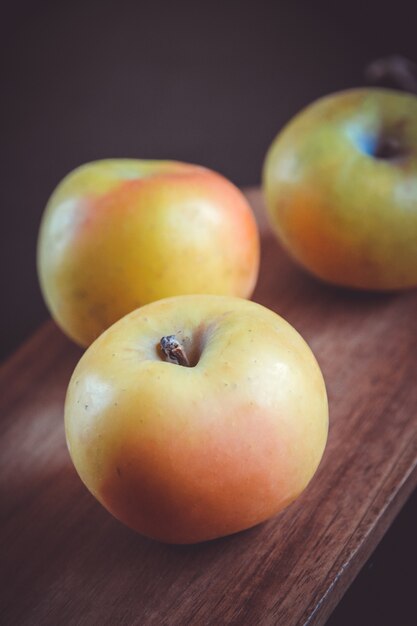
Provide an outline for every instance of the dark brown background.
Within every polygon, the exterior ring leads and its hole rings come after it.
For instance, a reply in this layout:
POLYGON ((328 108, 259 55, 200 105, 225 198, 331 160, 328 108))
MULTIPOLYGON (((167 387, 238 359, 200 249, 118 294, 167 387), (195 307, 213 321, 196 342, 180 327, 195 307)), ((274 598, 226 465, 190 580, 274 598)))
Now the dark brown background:
MULTIPOLYGON (((47 315, 38 288, 35 267, 36 234, 42 210, 54 186, 70 169, 92 159, 113 157, 170 158, 200 163, 220 171, 240 185, 258 184, 264 153, 277 131, 299 108, 327 92, 364 84, 363 69, 374 58, 397 52, 417 61, 416 19, 407 3, 351 3, 291 2, 130 2, 37 2, 26 0, 1 9, 1 142, 0 276, 2 291, 0 357, 6 357, 47 315)), ((417 554, 414 531, 417 525, 417 502, 414 496, 331 619, 330 624, 415 624, 413 593, 416 578, 412 568, 417 554)))

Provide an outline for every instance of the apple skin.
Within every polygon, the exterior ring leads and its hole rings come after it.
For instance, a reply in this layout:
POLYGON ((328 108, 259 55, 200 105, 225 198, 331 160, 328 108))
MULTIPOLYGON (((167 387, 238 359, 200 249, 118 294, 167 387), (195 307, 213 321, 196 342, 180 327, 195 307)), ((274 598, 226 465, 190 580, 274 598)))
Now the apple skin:
POLYGON ((273 227, 282 244, 298 263, 321 279, 342 286, 373 290, 392 290, 417 286, 417 100, 415 96, 384 89, 369 88, 345 91, 320 99, 301 112, 284 128, 271 145, 264 164, 263 181, 266 202, 273 227), (394 151, 387 153, 388 142, 395 145, 394 151))
POLYGON ((259 265, 259 235, 253 213, 242 193, 224 177, 204 167, 169 161, 108 160, 86 164, 73 171, 60 183, 50 199, 43 216, 38 241, 38 270, 42 292, 50 312, 64 332, 81 345, 87 346, 109 326, 124 315, 142 305, 161 298, 182 294, 205 293, 250 297, 256 284, 259 265))
POLYGON ((325 386, 319 366, 309 347, 293 327, 275 313, 256 303, 238 298, 208 295, 174 297, 151 303, 129 314, 105 331, 84 353, 71 378, 65 402, 65 425, 68 448, 77 472, 89 490, 114 516, 133 529, 149 537, 168 543, 194 543, 230 534, 254 526, 279 512, 303 491, 316 471, 326 444, 328 429, 328 407, 325 386), (191 368, 165 361, 157 349, 161 337, 176 334, 190 358, 191 368))

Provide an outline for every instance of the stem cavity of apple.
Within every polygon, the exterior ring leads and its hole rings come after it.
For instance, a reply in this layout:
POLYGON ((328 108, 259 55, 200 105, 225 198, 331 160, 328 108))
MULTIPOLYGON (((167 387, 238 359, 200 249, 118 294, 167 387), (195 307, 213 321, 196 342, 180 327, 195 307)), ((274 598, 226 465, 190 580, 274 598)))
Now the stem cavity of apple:
POLYGON ((177 340, 175 335, 168 335, 170 336, 165 336, 160 339, 159 346, 161 351, 166 358, 166 360, 172 363, 186 367, 190 367, 190 363, 186 353, 182 344, 177 340))

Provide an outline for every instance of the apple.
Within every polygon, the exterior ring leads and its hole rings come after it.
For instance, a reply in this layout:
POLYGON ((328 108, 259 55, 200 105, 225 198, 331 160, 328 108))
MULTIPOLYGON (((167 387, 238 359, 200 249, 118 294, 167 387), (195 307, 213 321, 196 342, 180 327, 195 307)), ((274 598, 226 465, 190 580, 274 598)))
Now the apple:
POLYGON ((256 303, 239 298, 211 295, 176 296, 154 302, 128 314, 103 333, 84 353, 71 378, 65 402, 65 425, 68 447, 77 472, 89 490, 114 516, 133 529, 151 538, 170 543, 194 543, 230 534, 254 526, 283 509, 303 491, 316 471, 325 447, 328 429, 328 407, 325 386, 319 366, 309 347, 293 327, 273 312, 256 303))
POLYGON ((83 346, 87 346, 102 332, 119 318, 142 305, 161 298, 183 294, 202 293, 250 297, 256 283, 259 264, 259 235, 253 213, 242 193, 224 177, 206 168, 178 162, 127 160, 106 160, 87 164, 73 171, 60 183, 50 199, 43 216, 38 240, 38 272, 44 297, 51 314, 66 334, 83 346))
POLYGON ((369 88, 344 91, 318 100, 296 116, 283 130, 271 145, 264 164, 263 181, 266 201, 271 221, 276 233, 284 246, 298 263, 321 279, 338 285, 371 290, 394 290, 417 285, 417 96, 384 89, 369 88))

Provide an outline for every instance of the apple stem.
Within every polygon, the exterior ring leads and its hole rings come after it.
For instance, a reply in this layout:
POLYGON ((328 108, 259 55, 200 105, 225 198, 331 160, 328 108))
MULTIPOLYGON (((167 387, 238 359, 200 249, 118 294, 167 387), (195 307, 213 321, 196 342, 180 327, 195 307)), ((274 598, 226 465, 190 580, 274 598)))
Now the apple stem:
POLYGON ((164 354, 168 361, 186 367, 190 367, 190 364, 188 358, 182 345, 176 338, 175 335, 168 335, 170 336, 165 336, 160 339, 159 346, 163 354, 164 354))
POLYGON ((376 84, 386 81, 390 81, 396 86, 401 89, 417 95, 417 66, 409 60, 399 55, 393 55, 391 56, 378 59, 369 64, 365 70, 366 77, 371 83, 376 84))

